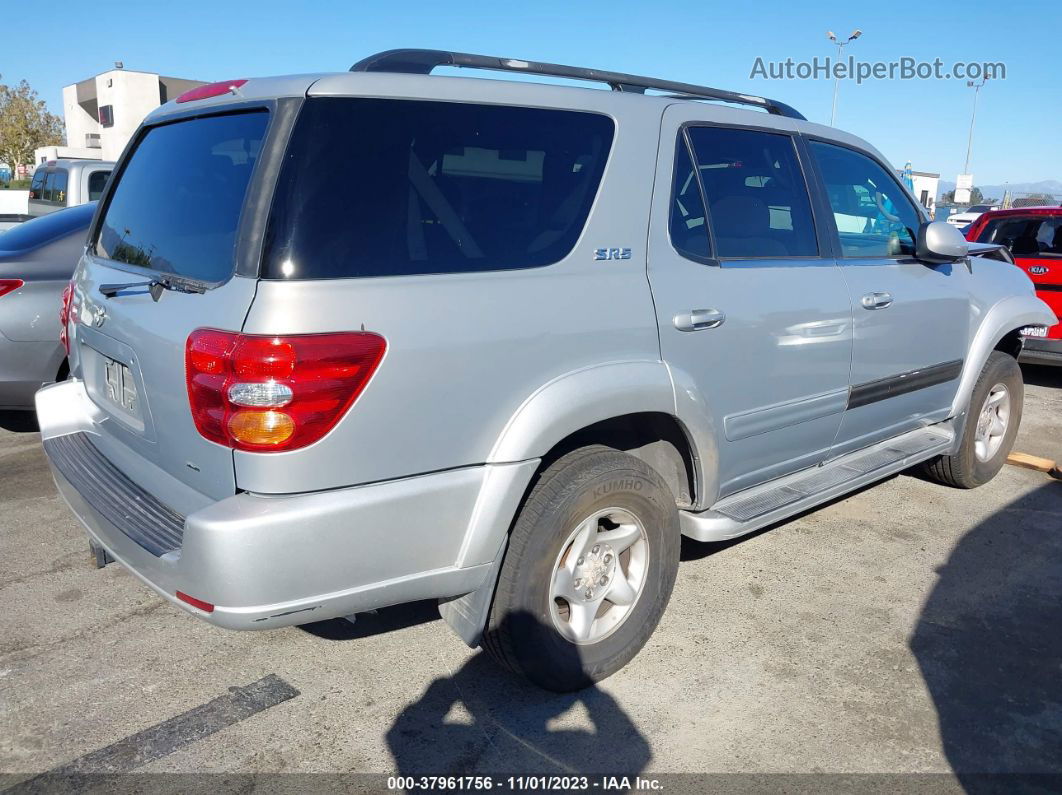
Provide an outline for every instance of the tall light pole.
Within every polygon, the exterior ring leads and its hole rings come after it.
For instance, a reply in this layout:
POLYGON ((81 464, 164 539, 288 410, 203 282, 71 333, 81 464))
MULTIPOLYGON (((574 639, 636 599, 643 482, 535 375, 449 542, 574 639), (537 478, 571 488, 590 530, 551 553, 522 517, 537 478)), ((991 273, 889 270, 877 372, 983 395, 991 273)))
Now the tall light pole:
MULTIPOLYGON (((829 40, 835 43, 838 49, 838 54, 837 59, 839 63, 843 56, 843 48, 849 43, 863 35, 861 30, 857 29, 844 41, 840 41, 832 31, 827 31, 827 36, 829 40)), ((839 77, 835 72, 835 80, 830 125, 834 126, 836 111, 839 86, 839 77)))
POLYGON ((982 79, 980 83, 976 83, 973 81, 967 81, 967 87, 973 87, 975 90, 975 94, 968 138, 968 147, 966 157, 963 174, 969 174, 969 165, 972 147, 972 140, 977 107, 977 102, 980 89, 989 81, 987 76, 982 79))

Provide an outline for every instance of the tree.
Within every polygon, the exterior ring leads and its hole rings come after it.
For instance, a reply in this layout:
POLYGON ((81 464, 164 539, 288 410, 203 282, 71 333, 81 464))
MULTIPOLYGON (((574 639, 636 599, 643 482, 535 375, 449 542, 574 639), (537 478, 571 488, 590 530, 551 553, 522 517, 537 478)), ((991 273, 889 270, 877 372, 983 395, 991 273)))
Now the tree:
POLYGON ((25 80, 13 87, 0 83, 0 161, 7 162, 17 175, 18 165, 32 163, 34 150, 39 147, 63 144, 64 126, 61 118, 49 112, 44 101, 39 99, 38 95, 25 80))
POLYGON ((970 204, 979 204, 983 203, 984 198, 981 189, 977 187, 972 187, 970 193, 970 204))

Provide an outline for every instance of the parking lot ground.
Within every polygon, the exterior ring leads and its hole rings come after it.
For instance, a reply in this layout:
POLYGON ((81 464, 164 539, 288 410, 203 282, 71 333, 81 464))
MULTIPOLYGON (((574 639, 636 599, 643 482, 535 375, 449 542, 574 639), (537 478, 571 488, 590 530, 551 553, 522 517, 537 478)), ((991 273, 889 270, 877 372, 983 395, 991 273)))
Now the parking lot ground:
MULTIPOLYGON (((1062 483, 1037 472, 1007 466, 991 484, 966 493, 903 474, 744 540, 719 546, 685 543, 677 587, 657 633, 629 666, 597 687, 570 696, 544 693, 503 672, 453 636, 430 603, 391 608, 350 623, 341 620, 266 632, 229 632, 199 622, 153 594, 117 565, 94 569, 83 533, 54 489, 33 426, 7 416, 0 438, 0 766, 8 783, 69 765, 141 773, 399 772, 443 774, 588 772, 653 776, 670 773, 938 773, 945 788, 971 787, 971 773, 1062 773, 1062 483)), ((1016 450, 1062 459, 1062 371, 1028 367, 1025 415, 1016 450)))

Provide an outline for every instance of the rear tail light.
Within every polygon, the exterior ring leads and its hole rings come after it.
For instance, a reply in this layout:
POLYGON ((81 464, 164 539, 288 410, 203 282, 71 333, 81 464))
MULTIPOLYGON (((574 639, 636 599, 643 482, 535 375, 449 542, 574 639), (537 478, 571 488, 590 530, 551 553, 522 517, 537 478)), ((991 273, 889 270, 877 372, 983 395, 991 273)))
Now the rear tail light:
POLYGON ((73 281, 63 289, 59 315, 60 323, 60 331, 59 338, 64 348, 65 353, 69 356, 70 348, 67 328, 71 315, 71 310, 73 298, 73 281))
POLYGON ((223 95, 228 93, 233 92, 247 82, 247 79, 237 79, 235 80, 223 81, 202 85, 183 93, 176 98, 176 103, 181 103, 209 98, 223 95))
POLYGON ((210 329, 198 329, 189 336, 186 347, 186 377, 190 406, 196 428, 207 439, 235 449, 258 452, 284 451, 302 448, 319 440, 333 428, 359 396, 377 368, 387 347, 383 336, 368 332, 279 336, 248 335, 210 329))
POLYGON ((20 279, 0 279, 0 297, 1 297, 20 288, 24 285, 24 281, 20 279))

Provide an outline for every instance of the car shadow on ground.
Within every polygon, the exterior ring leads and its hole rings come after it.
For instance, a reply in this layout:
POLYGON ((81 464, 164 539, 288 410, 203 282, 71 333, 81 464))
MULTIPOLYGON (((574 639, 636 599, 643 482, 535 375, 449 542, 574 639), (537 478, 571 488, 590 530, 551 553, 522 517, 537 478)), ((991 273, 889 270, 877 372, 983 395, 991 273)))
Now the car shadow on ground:
MULTIPOLYGON (((644 771, 651 758, 649 743, 612 696, 595 685, 574 693, 560 694, 546 691, 502 667, 481 650, 454 673, 436 678, 416 700, 400 712, 385 736, 399 776, 510 775, 571 776, 601 774, 632 777, 644 771)), ((344 641, 386 633, 440 619, 435 601, 423 601, 382 609, 372 614, 359 614, 355 624, 341 618, 304 625, 299 628, 322 639, 344 641)), ((510 621, 535 620, 522 612, 510 621)))
POLYGON ((0 410, 0 429, 18 433, 34 433, 39 432, 39 427, 37 421, 35 412, 31 411, 14 411, 0 410))
MULTIPOLYGON (((634 776, 644 771, 652 756, 648 742, 612 695, 594 685, 573 693, 551 693, 508 671, 481 651, 450 675, 436 678, 418 699, 401 711, 385 736, 399 776, 492 774, 496 776, 580 776, 585 775, 634 776)), ((537 620, 524 613, 509 620, 537 620)), ((576 647, 568 647, 575 660, 576 647)))
POLYGON ((298 629, 322 639, 334 641, 346 641, 381 635, 434 621, 441 620, 437 600, 425 600, 383 608, 375 612, 358 614, 354 623, 344 618, 338 618, 300 625, 298 629))
POLYGON ((927 600, 909 642, 938 714, 943 751, 967 792, 996 792, 1003 788, 1031 786, 1033 791, 1050 791, 1062 784, 1062 527, 1062 484, 1046 479, 1043 485, 992 515, 959 539, 927 600), (1000 780, 983 774, 1049 774, 1050 779, 1000 780))

